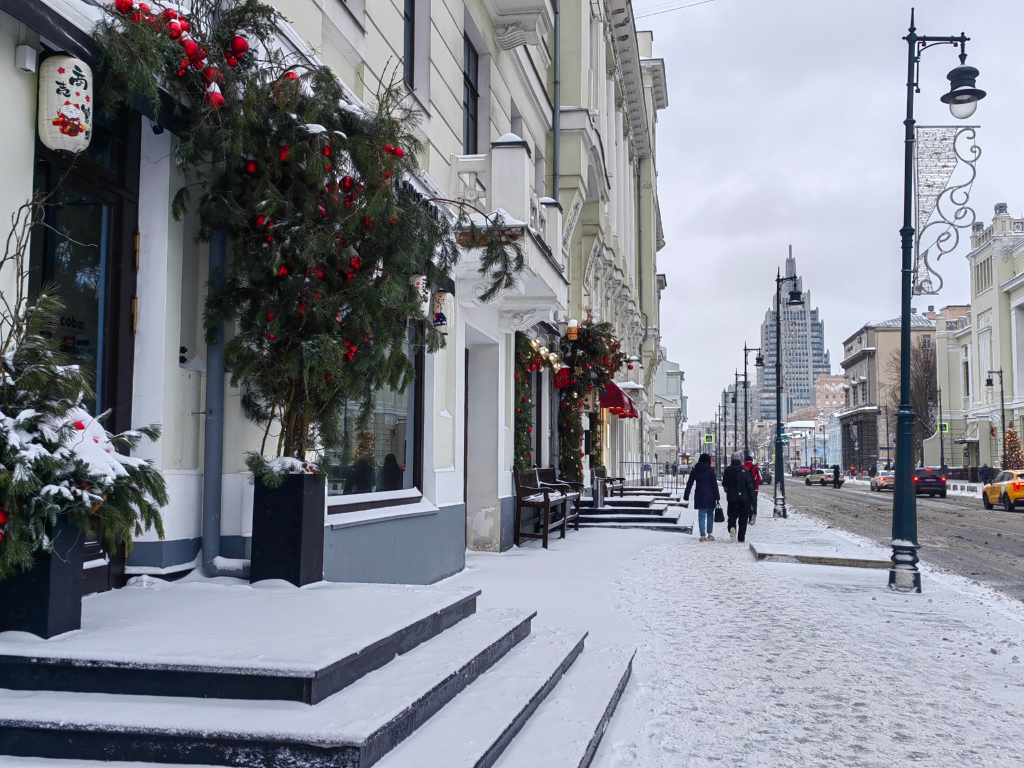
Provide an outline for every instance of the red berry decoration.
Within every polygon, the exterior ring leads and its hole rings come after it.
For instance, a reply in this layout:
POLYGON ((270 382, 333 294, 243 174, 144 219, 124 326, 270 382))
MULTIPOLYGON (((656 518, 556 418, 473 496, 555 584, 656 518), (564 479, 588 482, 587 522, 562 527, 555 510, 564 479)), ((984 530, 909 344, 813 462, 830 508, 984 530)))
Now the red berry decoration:
POLYGON ((385 170, 383 174, 383 176, 385 180, 389 180, 391 178, 392 174, 393 173, 389 170, 385 170))
POLYGON ((384 152, 390 154, 393 152, 394 148, 391 144, 384 144, 383 147, 384 152))
POLYGON ((305 315, 307 311, 307 307, 304 305, 300 305, 299 308, 299 312, 301 315, 305 315))
POLYGON ((281 162, 287 162, 290 149, 290 145, 282 144, 279 149, 279 155, 281 162))
POLYGON ((358 269, 361 265, 361 258, 357 255, 353 255, 350 260, 350 266, 353 270, 358 269))
POLYGON ((394 147, 393 154, 396 158, 400 158, 404 157, 405 151, 400 147, 394 147))
POLYGON ((250 175, 255 175, 259 170, 259 164, 254 160, 250 159, 245 162, 245 172, 250 175))
POLYGON ((229 45, 230 49, 235 56, 239 57, 248 51, 249 45, 246 39, 241 36, 236 36, 231 39, 229 45))
POLYGON ((366 229, 372 229, 375 224, 375 217, 368 216, 363 218, 363 224, 366 229))
POLYGON ((271 333, 267 333, 266 338, 270 341, 274 341, 276 338, 275 334, 271 333))
POLYGON ((279 277, 284 277, 288 275, 289 271, 287 265, 282 264, 279 268, 277 273, 279 277))
POLYGON ((327 273, 325 268, 321 266, 317 268, 316 273, 316 277, 321 280, 325 278, 327 273))
POLYGON ((267 312, 266 317, 266 321, 268 322, 272 322, 275 316, 275 314, 273 310, 271 310, 267 312))
POLYGON ((133 0, 115 0, 115 7, 117 11, 123 14, 128 14, 133 8, 134 4, 133 0))
POLYGON ((254 226, 258 228, 264 227, 268 222, 267 216, 263 214, 260 214, 255 217, 254 222, 254 226))

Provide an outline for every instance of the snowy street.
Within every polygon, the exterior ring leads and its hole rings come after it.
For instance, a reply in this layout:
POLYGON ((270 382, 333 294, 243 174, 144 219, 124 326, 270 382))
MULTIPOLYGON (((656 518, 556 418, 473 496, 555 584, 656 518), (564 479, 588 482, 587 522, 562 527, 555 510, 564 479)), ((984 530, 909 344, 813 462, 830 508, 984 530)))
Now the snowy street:
MULTIPOLYGON (((583 531, 545 551, 526 548, 500 556, 470 554, 467 571, 445 582, 482 587, 484 607, 538 607, 537 625, 590 627, 592 640, 638 645, 634 674, 593 763, 601 768, 671 768, 725 764, 744 766, 833 765, 837 766, 954 765, 1016 766, 1024 763, 1024 645, 1024 606, 959 577, 925 571, 924 595, 906 596, 887 592, 887 571, 756 562, 745 544, 731 543, 721 525, 717 542, 701 543, 693 536, 668 536, 646 531, 583 531)), ((827 528, 797 512, 788 521, 773 520, 763 498, 758 523, 748 531, 748 541, 840 546, 873 545, 827 528)))

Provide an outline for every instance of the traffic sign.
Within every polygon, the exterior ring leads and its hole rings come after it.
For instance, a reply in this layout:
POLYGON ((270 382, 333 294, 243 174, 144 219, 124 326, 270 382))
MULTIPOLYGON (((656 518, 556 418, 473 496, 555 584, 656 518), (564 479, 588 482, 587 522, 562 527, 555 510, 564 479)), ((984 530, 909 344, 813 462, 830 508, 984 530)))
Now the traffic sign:
POLYGON ((789 435, 784 434, 782 435, 781 436, 781 440, 784 442, 788 442, 790 438, 789 435))
POLYGON ((948 433, 949 431, 949 424, 946 422, 942 422, 940 425, 940 431, 943 433, 948 433))
POLYGON ((714 435, 710 433, 706 433, 704 436, 704 444, 714 444, 714 435))

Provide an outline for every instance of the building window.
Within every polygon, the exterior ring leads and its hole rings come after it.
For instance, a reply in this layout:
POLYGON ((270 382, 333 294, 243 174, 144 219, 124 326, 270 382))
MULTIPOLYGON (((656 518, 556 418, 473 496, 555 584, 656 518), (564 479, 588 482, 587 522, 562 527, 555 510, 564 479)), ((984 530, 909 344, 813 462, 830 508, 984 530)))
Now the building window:
POLYGON ((932 349, 932 337, 926 333, 922 338, 922 349, 932 349))
POLYGON ((405 0, 403 17, 404 25, 404 48, 403 58, 404 69, 403 76, 405 84, 412 91, 415 87, 415 0, 405 0))
POLYGON ((463 105, 463 145, 465 154, 477 154, 478 150, 479 92, 479 55, 468 36, 464 36, 464 82, 463 105))
POLYGON ((975 284, 975 297, 992 286, 993 279, 992 262, 992 258, 985 258, 984 260, 977 262, 974 272, 975 284))

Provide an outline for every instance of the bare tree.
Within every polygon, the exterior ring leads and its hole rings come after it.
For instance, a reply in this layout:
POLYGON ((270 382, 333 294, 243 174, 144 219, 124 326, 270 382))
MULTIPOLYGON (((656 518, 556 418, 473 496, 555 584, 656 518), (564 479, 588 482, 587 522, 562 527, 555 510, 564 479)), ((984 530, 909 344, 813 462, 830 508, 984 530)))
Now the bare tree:
MULTIPOLYGON (((923 441, 934 433, 936 429, 937 373, 935 349, 931 346, 925 347, 923 338, 918 338, 917 343, 912 343, 910 359, 910 402, 916 416, 914 430, 914 460, 915 466, 923 453, 923 441)), ((900 348, 896 348, 891 353, 885 364, 887 374, 894 383, 889 389, 889 404, 897 410, 900 404, 900 383, 901 379, 900 348)))

